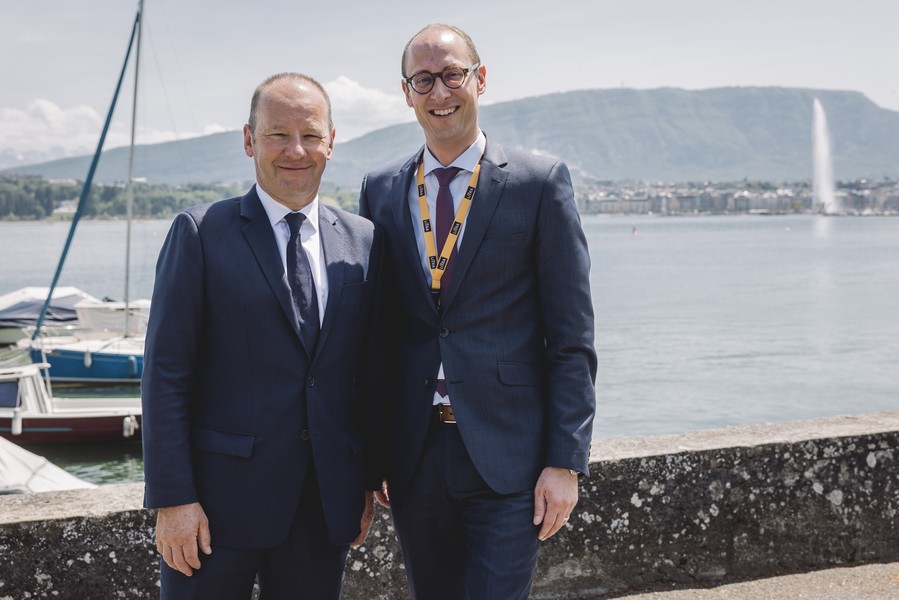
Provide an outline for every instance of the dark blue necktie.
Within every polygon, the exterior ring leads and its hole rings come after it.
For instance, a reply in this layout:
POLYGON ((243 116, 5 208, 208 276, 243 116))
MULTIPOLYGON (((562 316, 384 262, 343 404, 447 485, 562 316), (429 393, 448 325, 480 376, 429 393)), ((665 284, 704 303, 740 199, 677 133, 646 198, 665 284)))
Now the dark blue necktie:
POLYGON ((286 250, 287 275, 292 294, 294 306, 300 326, 301 333, 308 352, 312 354, 316 346, 320 328, 317 298, 311 267, 301 243, 300 229, 306 217, 301 212, 287 214, 284 218, 290 230, 290 236, 286 250))

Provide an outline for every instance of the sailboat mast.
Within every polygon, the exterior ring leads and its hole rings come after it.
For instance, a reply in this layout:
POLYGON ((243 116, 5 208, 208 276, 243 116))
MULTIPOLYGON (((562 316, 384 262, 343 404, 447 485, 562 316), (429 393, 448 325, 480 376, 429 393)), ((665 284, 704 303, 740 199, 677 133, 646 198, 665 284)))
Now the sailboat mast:
POLYGON ((105 140, 115 109, 137 32, 140 15, 138 12, 133 25, 125 57, 106 118, 101 132, 100 137, 81 191, 76 211, 73 217, 72 222, 45 301, 41 309, 40 314, 32 336, 32 341, 40 335, 42 325, 47 315, 52 296, 58 282, 78 224, 88 200, 94 175, 100 158, 105 140))
POLYGON ((131 122, 131 132, 126 201, 126 236, 125 259, 125 280, 124 299, 125 311, 124 334, 126 338, 131 335, 130 286, 131 238, 131 226, 133 214, 134 182, 133 171, 138 95, 143 13, 143 0, 139 0, 137 20, 137 36, 135 57, 134 82, 131 122))

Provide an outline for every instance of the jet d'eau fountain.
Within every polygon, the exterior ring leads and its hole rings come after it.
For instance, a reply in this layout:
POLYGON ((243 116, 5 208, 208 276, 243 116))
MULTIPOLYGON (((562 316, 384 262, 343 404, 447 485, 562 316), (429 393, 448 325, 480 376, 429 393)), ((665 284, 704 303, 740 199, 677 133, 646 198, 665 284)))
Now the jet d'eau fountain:
POLYGON ((813 102, 813 208, 817 207, 823 214, 839 214, 844 211, 835 190, 832 161, 831 142, 825 111, 817 98, 813 102))

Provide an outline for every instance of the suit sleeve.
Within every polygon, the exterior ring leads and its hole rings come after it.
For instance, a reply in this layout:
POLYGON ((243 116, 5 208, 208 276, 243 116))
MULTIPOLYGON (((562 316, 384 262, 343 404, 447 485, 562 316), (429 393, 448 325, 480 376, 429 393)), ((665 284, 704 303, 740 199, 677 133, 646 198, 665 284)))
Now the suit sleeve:
POLYGON ((389 441, 385 436, 384 417, 386 405, 388 342, 388 320, 385 316, 385 294, 386 288, 384 262, 384 235, 380 227, 375 225, 371 256, 374 275, 374 297, 368 322, 368 326, 363 339, 363 358, 360 362, 363 385, 363 405, 365 409, 361 412, 364 416, 363 430, 366 434, 365 485, 368 490, 380 490, 382 481, 386 478, 385 457, 384 446, 389 441))
POLYGON ((180 505, 197 501, 191 456, 190 431, 191 404, 202 322, 204 269, 201 244, 197 224, 189 214, 182 213, 175 218, 158 260, 145 348, 145 362, 141 385, 142 401, 142 428, 145 481, 145 507, 152 508, 180 505))
POLYGON ((367 219, 372 220, 372 213, 371 208, 369 205, 368 199, 366 191, 368 176, 366 175, 363 180, 360 193, 359 204, 359 215, 367 219))
POLYGON ((587 475, 595 405, 595 383, 597 360, 594 345, 594 318, 589 279, 590 261, 587 244, 575 203, 570 176, 566 166, 560 162, 554 164, 545 180, 541 198, 535 253, 542 317, 545 335, 548 383, 548 441, 546 465, 573 469, 587 475))
POLYGON ((370 470, 369 485, 376 485, 370 489, 379 490, 381 481, 386 478, 389 446, 393 443, 392 425, 386 417, 389 413, 389 402, 396 400, 388 396, 390 390, 394 389, 395 366, 391 363, 396 354, 397 337, 392 333, 396 331, 398 317, 394 310, 394 303, 388 299, 396 286, 393 273, 389 266, 391 262, 391 242, 382 226, 378 224, 374 214, 381 206, 372 205, 378 201, 368 194, 369 184, 372 180, 370 175, 366 175, 362 183, 359 202, 359 214, 375 223, 375 247, 379 252, 380 262, 371 338, 368 350, 369 381, 372 382, 370 397, 376 413, 372 415, 370 411, 370 430, 375 436, 370 447, 375 448, 369 459, 370 470))

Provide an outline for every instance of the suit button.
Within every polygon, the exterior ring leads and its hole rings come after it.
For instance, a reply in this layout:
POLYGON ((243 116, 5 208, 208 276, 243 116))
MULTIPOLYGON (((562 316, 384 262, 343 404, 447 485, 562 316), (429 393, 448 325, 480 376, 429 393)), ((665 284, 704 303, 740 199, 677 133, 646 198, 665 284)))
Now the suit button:
POLYGON ((310 387, 314 387, 316 383, 316 381, 314 377, 311 376, 307 378, 307 386, 310 387))
POLYGON ((430 378, 426 378, 424 382, 424 386, 426 389, 430 389, 434 384, 433 380, 430 378))
POLYGON ((449 331, 447 327, 442 327, 439 331, 439 336, 443 338, 447 337, 449 335, 449 331))
POLYGON ((309 431, 304 429, 300 433, 300 438, 305 441, 310 439, 310 435, 309 431))

